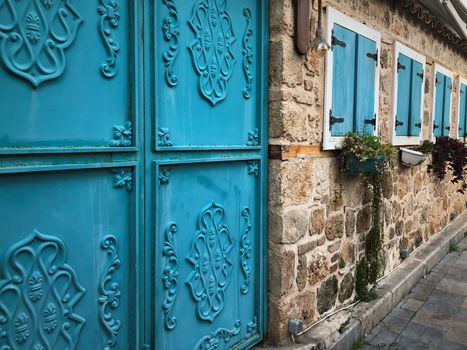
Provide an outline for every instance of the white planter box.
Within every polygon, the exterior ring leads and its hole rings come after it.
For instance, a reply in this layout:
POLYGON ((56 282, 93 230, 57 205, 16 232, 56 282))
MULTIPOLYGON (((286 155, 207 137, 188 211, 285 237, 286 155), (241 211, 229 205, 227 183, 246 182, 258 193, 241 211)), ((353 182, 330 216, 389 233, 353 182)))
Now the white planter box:
POLYGON ((408 166, 414 166, 419 165, 423 163, 427 157, 426 155, 420 152, 413 150, 405 148, 400 148, 401 152, 401 161, 403 165, 408 166))

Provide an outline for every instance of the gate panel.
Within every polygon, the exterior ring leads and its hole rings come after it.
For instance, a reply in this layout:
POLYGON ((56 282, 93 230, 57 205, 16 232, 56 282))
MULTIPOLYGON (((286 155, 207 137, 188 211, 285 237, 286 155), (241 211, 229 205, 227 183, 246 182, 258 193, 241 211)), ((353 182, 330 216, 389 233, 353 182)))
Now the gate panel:
POLYGON ((146 153, 155 169, 147 168, 145 172, 153 177, 148 193, 154 193, 147 209, 154 212, 154 219, 147 217, 154 233, 154 291, 155 344, 157 350, 193 349, 201 350, 215 347, 219 349, 247 349, 263 338, 265 324, 265 233, 267 125, 266 118, 268 31, 267 0, 157 0, 155 4, 154 20, 152 24, 155 52, 150 62, 155 80, 154 86, 153 123, 145 129, 153 138, 146 141, 146 153))
POLYGON ((156 349, 205 349, 210 342, 219 342, 226 349, 240 343, 259 339, 258 319, 261 311, 258 299, 261 282, 258 268, 261 254, 260 226, 259 179, 260 165, 259 160, 249 160, 225 162, 217 162, 210 160, 193 163, 177 162, 157 166, 157 182, 158 194, 156 220, 156 241, 158 247, 156 253, 156 323, 163 326, 156 339, 156 349))
POLYGON ((157 138, 156 149, 170 150, 175 149, 256 147, 260 145, 259 134, 261 130, 260 106, 261 96, 258 92, 262 75, 260 63, 263 28, 265 24, 261 19, 261 2, 253 0, 218 1, 212 0, 184 1, 166 0, 156 2, 155 40, 157 44, 155 57, 156 99, 156 120, 154 132, 157 138))
POLYGON ((135 31, 133 18, 135 2, 127 0, 110 1, 106 0, 81 1, 77 0, 56 1, 48 0, 3 0, 0 9, 0 68, 0 104, 3 115, 9 116, 1 119, 0 148, 12 147, 109 146, 131 146, 131 141, 114 136, 114 127, 129 130, 129 124, 134 114, 132 102, 134 98, 130 89, 136 78, 132 68, 133 36, 135 31))
POLYGON ((133 349, 130 338, 134 322, 129 310, 134 307, 134 282, 130 270, 133 241, 132 218, 134 214, 129 181, 124 180, 120 175, 129 173, 132 169, 119 169, 68 171, 0 175, 0 211, 2 215, 2 233, 0 237, 1 256, 0 289, 0 347, 11 349, 133 349))

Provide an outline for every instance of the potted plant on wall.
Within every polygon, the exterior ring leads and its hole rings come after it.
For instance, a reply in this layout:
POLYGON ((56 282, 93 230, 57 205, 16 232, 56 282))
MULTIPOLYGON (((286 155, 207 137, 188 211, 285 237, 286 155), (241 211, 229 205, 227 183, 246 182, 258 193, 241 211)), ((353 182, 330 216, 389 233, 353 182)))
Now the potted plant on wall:
POLYGON ((431 163, 428 167, 428 171, 436 176, 440 180, 444 179, 447 173, 447 169, 452 170, 452 177, 451 182, 454 184, 460 184, 459 192, 464 193, 467 189, 467 184, 465 179, 467 166, 467 148, 465 144, 459 140, 448 137, 437 137, 435 143, 428 141, 424 141, 418 150, 423 153, 429 155, 431 159, 431 163))
POLYGON ((396 151, 392 147, 390 144, 381 143, 378 137, 370 135, 361 135, 354 133, 348 133, 344 140, 342 148, 342 154, 344 165, 344 170, 349 174, 353 176, 361 174, 369 174, 377 172, 379 169, 383 169, 385 164, 396 151))

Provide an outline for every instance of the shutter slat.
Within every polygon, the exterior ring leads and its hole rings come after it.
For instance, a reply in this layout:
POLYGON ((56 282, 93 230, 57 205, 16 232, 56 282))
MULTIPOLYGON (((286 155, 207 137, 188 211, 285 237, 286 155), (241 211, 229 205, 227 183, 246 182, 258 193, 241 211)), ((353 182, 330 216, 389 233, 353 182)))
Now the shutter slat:
POLYGON ((356 33, 336 24, 334 28, 334 35, 342 41, 345 42, 345 46, 337 45, 333 46, 333 68, 332 103, 332 110, 328 112, 337 118, 344 118, 330 126, 332 136, 342 136, 351 131, 353 127, 354 96, 355 92, 354 84, 355 84, 356 59, 355 55, 356 41, 356 33))
POLYGON ((395 122, 396 128, 395 127, 396 136, 409 136, 409 124, 410 104, 410 100, 412 61, 410 58, 400 53, 399 57, 398 62, 406 68, 404 69, 398 69, 398 82, 397 105, 397 113, 395 122))
POLYGON ((443 116, 443 121, 442 136, 449 136, 450 126, 451 103, 452 84, 452 80, 451 78, 446 76, 445 79, 444 99, 443 116))
POLYGON ((368 53, 376 53, 377 47, 375 42, 361 35, 358 35, 357 62, 356 100, 355 111, 355 116, 354 131, 363 134, 372 134, 374 133, 376 121, 375 120, 375 83, 376 65, 373 57, 368 56, 368 53))
POLYGON ((434 136, 438 137, 442 136, 443 120, 444 94, 445 95, 444 91, 445 87, 445 76, 439 72, 436 74, 435 95, 435 104, 434 113, 433 130, 434 136))
POLYGON ((459 119, 459 137, 465 137, 465 136, 467 132, 467 86, 463 84, 461 84, 460 92, 461 92, 459 96, 460 98, 459 119))
POLYGON ((409 135, 412 136, 417 136, 417 137, 421 135, 421 119, 422 99, 423 79, 418 75, 423 74, 423 64, 417 61, 412 60, 411 85, 411 96, 410 111, 409 118, 410 116, 409 127, 409 135))

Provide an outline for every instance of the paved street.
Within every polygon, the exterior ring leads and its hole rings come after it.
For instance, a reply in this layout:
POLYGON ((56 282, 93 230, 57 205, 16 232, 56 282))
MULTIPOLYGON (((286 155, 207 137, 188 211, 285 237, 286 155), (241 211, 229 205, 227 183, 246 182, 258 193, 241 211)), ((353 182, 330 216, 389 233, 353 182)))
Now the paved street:
POLYGON ((365 345, 357 348, 368 350, 384 349, 403 350, 428 350, 432 349, 441 350, 467 350, 467 237, 458 246, 458 251, 449 253, 411 292, 378 326, 374 328, 365 340, 365 345))

